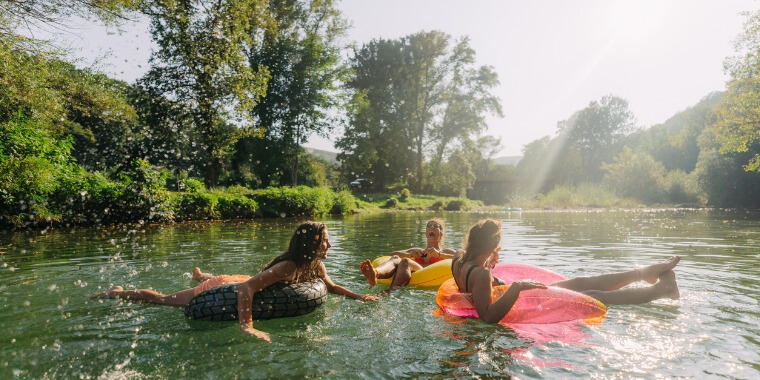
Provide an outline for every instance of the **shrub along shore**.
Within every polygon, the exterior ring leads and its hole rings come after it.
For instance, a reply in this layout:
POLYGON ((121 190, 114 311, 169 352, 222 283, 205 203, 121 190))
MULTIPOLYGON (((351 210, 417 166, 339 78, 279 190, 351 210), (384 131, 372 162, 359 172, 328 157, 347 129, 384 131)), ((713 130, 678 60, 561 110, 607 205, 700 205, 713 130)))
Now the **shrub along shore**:
POLYGON ((201 181, 154 166, 143 160, 135 160, 131 165, 109 173, 88 171, 71 156, 72 139, 54 139, 47 133, 23 121, 0 124, 3 132, 0 136, 0 230, 15 229, 141 223, 166 223, 196 220, 247 219, 266 217, 316 217, 329 214, 344 214, 358 212, 380 212, 390 210, 475 211, 499 211, 509 207, 534 208, 628 208, 645 207, 639 201, 617 196, 613 191, 598 184, 558 187, 547 193, 528 198, 513 197, 509 204, 485 206, 482 202, 464 198, 414 194, 405 188, 393 193, 371 194, 354 194, 346 190, 333 190, 327 187, 272 187, 252 189, 240 185, 207 189, 201 181))
POLYGON ((469 210, 484 206, 481 202, 460 198, 429 196, 413 196, 406 188, 395 194, 376 194, 355 196, 347 190, 336 191, 326 187, 269 187, 261 189, 252 189, 239 185, 207 189, 200 180, 171 172, 139 159, 127 166, 108 173, 87 170, 72 157, 72 138, 56 139, 33 123, 17 120, 12 122, 0 124, 0 184, 0 229, 45 228, 51 226, 78 226, 138 223, 165 223, 194 220, 244 219, 264 217, 314 217, 329 214, 343 214, 361 211, 379 211, 391 209, 438 210, 469 210))
POLYGON ((17 229, 145 223, 165 223, 206 220, 223 220, 277 217, 313 217, 364 212, 381 212, 394 210, 467 211, 486 208, 482 202, 463 198, 426 195, 415 196, 399 194, 363 194, 356 196, 347 190, 336 191, 326 187, 272 187, 261 189, 251 189, 241 186, 207 189, 199 180, 190 178, 177 182, 168 177, 168 173, 151 168, 147 162, 140 161, 133 170, 120 174, 121 181, 111 181, 100 173, 76 172, 58 183, 23 196, 14 197, 15 202, 0 210, 0 229, 17 229), (173 185, 183 190, 167 190, 167 184, 173 185))

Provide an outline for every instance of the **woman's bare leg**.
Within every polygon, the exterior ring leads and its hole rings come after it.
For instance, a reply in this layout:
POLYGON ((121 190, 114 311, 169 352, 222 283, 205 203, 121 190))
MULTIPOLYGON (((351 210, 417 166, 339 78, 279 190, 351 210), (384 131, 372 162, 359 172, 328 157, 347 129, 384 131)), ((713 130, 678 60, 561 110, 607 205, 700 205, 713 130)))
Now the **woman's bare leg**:
POLYGON ((194 289, 188 289, 166 295, 149 289, 125 290, 120 286, 115 286, 108 291, 95 295, 94 298, 118 298, 133 301, 142 302, 160 305, 175 306, 186 306, 194 296, 194 289))
POLYGON ((665 262, 648 266, 643 268, 624 272, 587 277, 579 277, 558 282, 550 285, 581 292, 590 290, 609 291, 617 290, 634 282, 641 281, 646 281, 650 283, 656 283, 661 274, 671 270, 677 265, 680 260, 680 256, 676 256, 665 262))
POLYGON ((394 256, 379 265, 375 268, 375 273, 377 274, 377 278, 384 279, 392 277, 396 271, 398 266, 403 260, 403 259, 398 256, 394 256))
POLYGON ((409 283, 411 278, 411 274, 417 270, 422 269, 421 265, 407 258, 401 259, 396 268, 394 277, 388 290, 389 293, 398 287, 405 286, 409 283))
POLYGON ((198 282, 202 282, 214 277, 214 275, 209 273, 205 273, 201 271, 198 267, 194 267, 192 273, 192 279, 198 282))
POLYGON ((654 285, 642 288, 633 288, 608 291, 592 290, 584 291, 583 293, 597 299, 606 305, 639 304, 650 302, 654 300, 664 298, 679 299, 680 295, 674 272, 670 270, 659 275, 659 281, 654 285))
MULTIPOLYGON (((371 286, 375 285, 377 279, 386 279, 394 276, 397 267, 402 260, 399 256, 395 255, 383 262, 377 267, 373 267, 370 260, 366 260, 360 264, 360 270, 371 286)), ((413 272, 419 269, 413 268, 413 272)))

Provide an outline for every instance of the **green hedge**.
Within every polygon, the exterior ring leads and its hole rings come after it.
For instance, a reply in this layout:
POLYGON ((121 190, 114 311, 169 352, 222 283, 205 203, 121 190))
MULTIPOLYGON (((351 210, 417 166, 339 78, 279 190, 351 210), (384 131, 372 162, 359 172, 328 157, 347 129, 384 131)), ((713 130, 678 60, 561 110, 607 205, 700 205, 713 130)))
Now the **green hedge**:
POLYGON ((212 194, 204 192, 191 192, 189 193, 183 193, 179 194, 176 200, 175 212, 174 216, 176 220, 191 220, 214 219, 219 218, 220 214, 217 209, 218 197, 212 194))
POLYGON ((337 215, 347 214, 355 210, 358 206, 357 200, 349 190, 343 190, 333 194, 333 205, 330 213, 337 215))
POLYGON ((258 203, 261 215, 271 217, 302 216, 311 216, 324 215, 331 212, 340 213, 349 212, 355 208, 356 201, 350 193, 342 192, 337 194, 328 188, 299 186, 300 187, 289 187, 272 187, 253 191, 252 197, 258 203))
POLYGON ((253 190, 240 186, 207 190, 199 180, 191 178, 175 179, 185 191, 171 193, 166 189, 169 172, 153 167, 147 161, 137 160, 110 179, 103 173, 86 171, 71 157, 71 139, 56 139, 26 120, 0 123, 0 227, 23 228, 54 224, 81 225, 145 222, 163 222, 188 220, 253 218, 257 216, 315 216, 329 213, 346 214, 357 208, 357 199, 348 191, 335 192, 325 187, 284 187, 253 190))
POLYGON ((219 196, 217 205, 219 214, 223 219, 252 219, 257 215, 258 209, 258 205, 256 201, 245 196, 230 194, 219 196))
POLYGON ((407 200, 411 197, 411 193, 409 189, 405 188, 404 188, 400 191, 398 199, 401 202, 407 202, 407 200))
POLYGON ((399 202, 397 198, 395 197, 391 197, 387 199, 383 206, 385 208, 392 208, 397 207, 399 202))
POLYGON ((476 207, 483 206, 483 203, 479 201, 473 201, 466 198, 456 198, 447 202, 443 210, 450 211, 464 211, 471 210, 476 207))

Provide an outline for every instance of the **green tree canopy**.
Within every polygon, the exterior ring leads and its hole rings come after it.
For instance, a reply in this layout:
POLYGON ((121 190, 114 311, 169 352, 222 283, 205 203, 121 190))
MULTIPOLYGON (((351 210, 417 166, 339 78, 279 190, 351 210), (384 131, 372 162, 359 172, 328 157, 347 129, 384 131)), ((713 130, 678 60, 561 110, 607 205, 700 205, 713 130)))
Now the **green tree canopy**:
POLYGON ((275 25, 265 31, 261 43, 253 46, 246 53, 251 68, 266 68, 270 75, 265 96, 254 106, 251 113, 255 124, 263 130, 263 143, 250 142, 241 144, 237 148, 268 147, 238 152, 232 166, 237 170, 248 165, 263 184, 298 184, 298 170, 302 144, 313 134, 327 137, 337 124, 338 109, 345 101, 340 87, 347 74, 347 68, 341 63, 339 39, 344 35, 347 25, 332 0, 271 0, 269 4, 269 13, 275 25), (255 161, 267 163, 264 165, 249 165, 255 161))
POLYGON ((137 10, 144 0, 0 0, 0 36, 5 38, 14 35, 16 27, 24 27, 28 29, 49 26, 58 28, 65 27, 65 21, 73 16, 91 19, 96 18, 107 23, 115 23, 128 17, 130 13, 137 10))
POLYGON ((490 113, 501 115, 501 108, 497 98, 489 92, 499 83, 495 72, 488 66, 474 67, 474 53, 465 37, 451 46, 451 36, 438 31, 416 33, 397 40, 373 40, 355 51, 352 63, 355 75, 348 85, 355 91, 353 112, 343 137, 337 144, 344 152, 338 158, 343 162, 344 173, 349 176, 364 176, 372 178, 378 189, 395 182, 413 182, 417 193, 425 189, 427 172, 423 164, 426 159, 433 159, 435 175, 440 175, 442 163, 445 157, 455 155, 455 143, 465 143, 485 130, 485 116, 490 113))
POLYGON ((760 172, 760 152, 752 148, 760 141, 760 10, 752 12, 746 13, 746 19, 743 32, 738 37, 735 44, 736 54, 727 58, 724 64, 726 71, 731 77, 726 94, 721 102, 716 108, 717 119, 713 127, 715 131, 715 136, 720 143, 720 153, 739 153, 750 152, 750 157, 744 166, 744 170, 760 172))
POLYGON ((152 67, 143 80, 153 92, 187 104, 192 111, 196 132, 194 136, 202 148, 196 161, 203 171, 206 184, 212 186, 218 183, 224 164, 235 142, 240 135, 237 127, 251 127, 251 111, 258 100, 265 94, 269 73, 265 65, 253 68, 248 61, 246 52, 260 45, 264 34, 273 25, 265 0, 223 0, 214 2, 199 0, 187 1, 157 0, 145 4, 141 10, 151 17, 151 31, 158 48, 151 57, 152 67))

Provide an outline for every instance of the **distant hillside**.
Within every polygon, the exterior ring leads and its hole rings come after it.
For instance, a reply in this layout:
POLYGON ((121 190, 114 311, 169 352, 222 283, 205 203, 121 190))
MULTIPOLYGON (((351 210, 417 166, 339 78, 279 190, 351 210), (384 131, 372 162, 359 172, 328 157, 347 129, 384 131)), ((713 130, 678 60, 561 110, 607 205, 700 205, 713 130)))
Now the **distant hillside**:
POLYGON ((308 153, 332 163, 337 163, 337 152, 335 152, 306 147, 303 149, 308 153))
POLYGON ((522 158, 522 156, 500 156, 502 157, 497 157, 492 159, 494 163, 500 164, 504 164, 516 166, 522 158))

